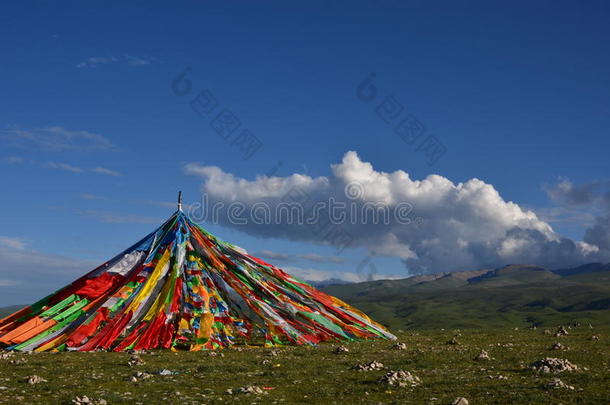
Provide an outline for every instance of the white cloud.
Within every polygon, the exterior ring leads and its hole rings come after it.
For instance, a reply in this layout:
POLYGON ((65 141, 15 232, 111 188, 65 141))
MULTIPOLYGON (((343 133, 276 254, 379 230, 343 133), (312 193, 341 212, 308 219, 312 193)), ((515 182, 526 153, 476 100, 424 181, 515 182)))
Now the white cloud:
POLYGON ((118 62, 118 58, 114 56, 105 57, 101 57, 98 56, 94 57, 90 57, 85 60, 86 61, 81 62, 76 65, 77 68, 91 67, 95 67, 99 65, 101 65, 118 62))
POLYGON ((58 255, 39 252, 20 245, 12 246, 5 244, 0 244, 0 306, 26 304, 41 298, 72 281, 94 267, 97 264, 88 261, 73 259, 58 255))
POLYGON ((405 278, 400 276, 392 275, 376 274, 368 276, 352 272, 344 272, 330 271, 308 268, 304 268, 292 266, 281 268, 288 273, 302 280, 315 282, 319 282, 331 280, 338 280, 348 282, 359 282, 375 280, 405 278))
POLYGON ((10 237, 0 236, 0 244, 13 249, 21 250, 25 249, 26 245, 26 243, 23 239, 19 238, 12 238, 10 237))
POLYGON ((154 59, 145 57, 142 57, 130 55, 125 55, 125 59, 128 65, 133 66, 146 66, 152 64, 154 61, 154 59))
POLYGON ((81 173, 85 170, 82 168, 70 165, 71 164, 53 162, 49 162, 48 165, 49 168, 77 173, 81 173))
POLYGON ((106 168, 100 167, 89 169, 84 168, 75 166, 65 163, 53 162, 48 162, 47 167, 54 169, 72 172, 73 173, 78 173, 89 172, 116 177, 121 176, 121 173, 106 168))
POLYGON ((578 208, 570 207, 554 206, 556 207, 540 208, 534 209, 538 217, 542 220, 551 224, 573 224, 588 227, 592 226, 595 222, 595 217, 594 213, 585 211, 580 207, 578 208))
MULTIPOLYGON (((593 251, 555 233, 551 226, 530 210, 525 209, 513 202, 504 200, 493 186, 475 178, 457 184, 439 175, 430 175, 421 180, 414 180, 403 170, 388 173, 375 170, 370 163, 362 161, 356 152, 347 152, 340 164, 332 164, 332 176, 313 177, 297 174, 284 177, 257 176, 253 181, 239 178, 216 167, 192 163, 185 166, 185 173, 202 177, 202 191, 208 200, 206 204, 210 207, 238 202, 251 214, 256 204, 264 203, 274 212, 280 204, 293 196, 295 190, 306 197, 306 203, 326 202, 330 199, 356 207, 354 212, 362 213, 336 226, 351 238, 350 247, 363 247, 372 254, 398 257, 402 259, 410 271, 416 273, 463 270, 499 266, 511 263, 529 263, 554 267, 562 267, 598 259, 593 251), (389 221, 374 221, 364 207, 376 206, 388 213, 389 221), (413 206, 410 224, 397 220, 400 207, 413 206), (346 194, 345 189, 357 184, 350 198, 346 194)), ((323 244, 335 244, 336 240, 327 238, 319 229, 320 220, 311 224, 280 221, 258 224, 250 219, 247 224, 237 223, 227 215, 219 215, 218 222, 254 235, 266 237, 280 237, 323 244)))
POLYGON ((86 193, 82 193, 84 194, 80 194, 80 198, 87 200, 107 200, 108 198, 106 197, 94 194, 86 193))
POLYGON ((603 259, 607 259, 610 254, 610 180, 596 180, 576 185, 566 178, 561 178, 554 186, 545 188, 550 198, 559 205, 555 211, 572 214, 564 217, 565 222, 574 222, 587 227, 584 238, 583 250, 597 254, 603 259))
POLYGON ((318 263, 343 263, 346 261, 342 258, 337 256, 326 256, 313 253, 309 253, 311 254, 303 254, 297 255, 298 258, 318 263))
POLYGON ((159 218, 147 217, 134 214, 124 214, 112 212, 95 210, 78 210, 77 213, 83 215, 89 216, 94 218, 102 222, 109 223, 126 223, 149 224, 159 224, 163 221, 159 218))
POLYGON ((260 258, 283 262, 288 262, 293 261, 293 257, 287 254, 285 254, 269 250, 260 250, 262 251, 254 252, 252 255, 255 257, 260 257, 260 258))
POLYGON ((603 252, 610 252, 610 213, 605 214, 596 218, 596 223, 592 226, 586 230, 584 240, 587 243, 598 248, 603 252))
POLYGON ((95 173, 113 176, 117 177, 122 175, 120 173, 116 171, 101 167, 97 167, 90 170, 95 173))
POLYGON ((16 156, 11 156, 4 158, 4 161, 9 164, 15 165, 20 164, 24 162, 24 160, 22 157, 16 156))
POLYGON ((66 129, 62 127, 46 127, 36 129, 26 130, 18 128, 13 128, 0 131, 1 138, 10 146, 26 149, 35 148, 50 151, 105 151, 117 148, 109 139, 101 135, 86 131, 74 131, 66 129))
POLYGON ((90 57, 76 65, 77 68, 94 68, 102 65, 115 64, 113 63, 125 64, 131 66, 146 66, 152 64, 155 60, 152 58, 130 55, 127 54, 119 56, 114 55, 108 56, 98 56, 90 57))
POLYGON ((557 184, 550 186, 546 186, 545 190, 551 199, 555 202, 563 206, 572 207, 580 207, 590 205, 606 208, 610 206, 610 181, 593 181, 576 185, 566 178, 560 178, 557 184))
POLYGON ((277 252, 270 250, 266 249, 252 253, 253 256, 263 258, 263 259, 278 262, 294 262, 298 260, 305 260, 314 262, 319 263, 332 263, 337 264, 346 262, 343 258, 336 256, 330 256, 322 255, 314 253, 293 255, 277 252))
POLYGON ((0 279, 0 288, 3 287, 12 287, 21 284, 19 281, 14 280, 0 279))

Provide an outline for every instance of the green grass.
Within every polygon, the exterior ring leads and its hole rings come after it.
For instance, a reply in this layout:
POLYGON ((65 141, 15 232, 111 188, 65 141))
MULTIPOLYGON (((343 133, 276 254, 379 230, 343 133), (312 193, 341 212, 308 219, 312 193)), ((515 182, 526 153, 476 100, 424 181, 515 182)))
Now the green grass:
POLYGON ((610 404, 610 271, 597 265, 595 272, 569 269, 563 274, 521 266, 511 266, 485 275, 457 273, 422 282, 416 279, 384 280, 348 285, 329 286, 323 289, 363 310, 378 321, 389 326, 408 347, 403 351, 391 350, 392 342, 375 340, 348 344, 349 353, 338 355, 332 353, 333 345, 325 344, 315 348, 303 347, 280 348, 279 356, 269 356, 270 350, 261 348, 228 349, 220 352, 225 356, 212 357, 207 352, 191 353, 156 352, 141 355, 147 364, 131 368, 127 365, 130 355, 123 353, 67 353, 17 354, 8 359, 0 359, 0 404, 67 404, 78 395, 105 399, 110 404, 162 404, 222 404, 228 402, 248 404, 349 404, 447 404, 460 395, 468 398, 471 404, 610 404), (550 390, 544 387, 552 377, 536 375, 526 366, 545 357, 565 358, 589 370, 559 375, 565 383, 575 386, 576 390, 550 390), (423 379, 422 385, 412 388, 397 388, 382 385, 376 382, 389 369, 409 371, 423 379), (579 321, 582 326, 570 330, 569 336, 558 338, 543 334, 541 330, 579 321), (248 385, 273 388, 260 395, 229 395, 224 391, 248 385), (379 360, 387 367, 385 371, 358 372, 350 369, 355 363, 379 360), (134 383, 129 378, 137 371, 153 373, 165 368, 180 373, 172 376, 156 376, 134 383), (47 383, 30 385, 23 380, 33 373, 47 379, 47 383), (494 358, 480 363, 472 360, 482 348, 494 358), (570 348, 566 351, 551 351, 550 346, 558 340, 570 348), (445 344, 457 333, 456 328, 462 328, 458 346, 445 344), (588 340, 593 333, 600 336, 600 341, 588 340), (488 379, 501 374, 508 380, 488 379), (537 330, 526 329, 533 324, 541 325, 537 330))
POLYGON ((299 403, 326 404, 362 403, 367 404, 447 404, 458 396, 464 396, 473 404, 586 404, 609 403, 610 359, 610 327, 598 328, 579 327, 571 330, 568 336, 558 338, 543 334, 542 330, 514 329, 445 331, 398 332, 399 341, 406 343, 407 350, 391 350, 393 342, 376 340, 346 344, 350 351, 344 354, 332 354, 333 345, 325 344, 315 348, 303 347, 280 348, 278 356, 269 356, 270 350, 261 348, 228 349, 220 352, 225 356, 212 357, 206 352, 195 353, 158 351, 141 355, 146 364, 134 367, 126 365, 131 355, 124 353, 61 353, 17 354, 0 362, 0 394, 0 404, 67 404, 76 396, 105 399, 110 404, 162 404, 221 404, 229 402, 248 404, 295 404, 299 403), (559 374, 560 378, 577 390, 551 390, 544 387, 552 376, 536 374, 527 367, 532 362, 548 356, 566 358, 581 367, 588 367, 587 371, 559 374), (421 386, 405 388, 390 387, 376 382, 386 371, 355 371, 350 369, 355 363, 378 360, 388 369, 409 371, 423 379, 421 386), (261 395, 229 395, 224 391, 247 385, 274 388, 261 395), (137 371, 154 373, 163 368, 179 372, 171 376, 155 375, 149 379, 134 383, 129 378, 137 371), (33 385, 26 384, 23 379, 34 374, 44 377, 49 382, 33 385), (472 359, 484 348, 493 359, 481 362, 472 359), (553 351, 548 348, 558 340, 570 348, 566 351, 553 351), (458 333, 458 345, 445 344, 458 333), (489 380, 490 376, 504 375, 508 380, 489 380), (593 333, 601 336, 599 341, 588 340, 593 333), (11 364, 11 360, 26 361, 20 364, 11 364))

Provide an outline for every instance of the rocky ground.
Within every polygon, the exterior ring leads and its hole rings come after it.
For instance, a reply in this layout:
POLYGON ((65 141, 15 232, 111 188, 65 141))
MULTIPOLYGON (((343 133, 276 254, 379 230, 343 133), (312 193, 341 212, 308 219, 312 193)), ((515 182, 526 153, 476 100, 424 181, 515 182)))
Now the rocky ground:
POLYGON ((363 403, 368 404, 526 404, 610 404, 610 327, 566 326, 562 328, 528 329, 398 332, 399 342, 373 341, 322 345, 316 348, 286 347, 271 349, 243 347, 216 352, 178 353, 156 351, 144 353, 56 353, 28 354, 0 352, 0 404, 220 404, 224 403, 265 404, 292 404, 296 403, 329 404, 363 403))

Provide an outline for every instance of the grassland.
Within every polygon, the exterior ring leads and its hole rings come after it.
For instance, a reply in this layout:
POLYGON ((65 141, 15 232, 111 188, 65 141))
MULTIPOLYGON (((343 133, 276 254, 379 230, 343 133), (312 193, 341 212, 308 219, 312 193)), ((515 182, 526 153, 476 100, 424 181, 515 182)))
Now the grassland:
POLYGON ((132 355, 125 353, 62 353, 16 354, 0 361, 0 404, 69 404, 76 396, 105 400, 109 404, 220 404, 224 403, 263 404, 352 404, 447 404, 461 395, 474 404, 610 404, 610 327, 580 327, 569 329, 569 335, 557 337, 543 333, 543 329, 449 330, 431 330, 416 332, 397 332, 400 341, 406 344, 406 350, 392 350, 393 342, 376 340, 346 344, 349 353, 333 354, 334 344, 325 344, 315 347, 290 347, 275 349, 256 348, 228 349, 213 355, 207 352, 183 352, 177 353, 156 351, 139 355, 146 364, 134 366, 127 365, 132 355), (561 380, 576 389, 550 389, 545 386, 554 376, 537 374, 529 368, 530 363, 546 357, 565 358, 585 370, 558 374, 561 380), (409 371, 421 379, 422 383, 415 387, 396 387, 377 382, 387 371, 399 369, 409 371), (356 371, 351 369, 356 363, 374 361, 383 362, 384 370, 356 371), (263 394, 227 394, 226 390, 252 385, 263 388, 263 394), (48 381, 37 384, 27 384, 26 378, 36 374, 48 381), (137 372, 149 373, 152 377, 134 382, 130 379, 137 372), (492 359, 479 361, 473 360, 483 348, 492 359), (557 341, 569 348, 561 351, 549 349, 557 341), (164 368, 177 374, 163 376, 157 373, 164 368), (589 340, 593 334, 599 336, 599 341, 589 340), (458 344, 447 344, 454 336, 458 344))
MULTIPOLYGON (((345 344, 349 352, 338 354, 332 352, 337 345, 325 344, 315 347, 290 347, 275 349, 244 347, 216 352, 178 353, 155 351, 140 355, 146 364, 129 366, 131 355, 126 353, 64 353, 16 354, 0 360, 0 404, 69 404, 74 398, 85 396, 111 404, 254 404, 449 404, 457 397, 465 397, 472 404, 610 404, 610 271, 607 265, 591 265, 557 272, 530 266, 512 266, 487 272, 477 271, 330 286, 324 289, 361 309, 391 329, 406 346, 405 350, 392 349, 393 342, 376 340, 345 344), (560 373, 557 377, 575 389, 552 389, 546 386, 554 376, 538 374, 530 369, 531 363, 546 357, 564 358, 580 367, 581 371, 560 373), (416 387, 397 387, 379 383, 379 379, 389 370, 407 370, 422 379, 416 387), (355 364, 373 361, 383 362, 383 370, 357 371, 351 369, 355 364), (543 332, 546 328, 554 332, 560 324, 571 325, 576 322, 582 326, 571 328, 568 335, 558 337, 543 332), (263 388, 262 394, 229 394, 225 391, 253 385, 263 388), (25 380, 34 374, 48 381, 29 385, 25 380), (473 360, 482 350, 487 351, 491 360, 473 360), (567 346, 568 350, 550 350, 557 341, 567 346), (131 381, 137 372, 151 376, 131 381), (158 375, 162 369, 170 370, 171 375, 158 375), (447 344, 454 337, 458 344, 447 344)), ((6 314, 17 308, 4 308, 6 314)))

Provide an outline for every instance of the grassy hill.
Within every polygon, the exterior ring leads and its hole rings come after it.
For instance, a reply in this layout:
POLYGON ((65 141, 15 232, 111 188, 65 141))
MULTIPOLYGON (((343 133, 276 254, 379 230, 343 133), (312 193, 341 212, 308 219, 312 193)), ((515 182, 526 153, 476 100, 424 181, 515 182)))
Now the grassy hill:
POLYGON ((609 325, 610 321, 610 265, 592 264, 578 268, 553 271, 534 266, 512 265, 500 269, 450 273, 413 277, 400 280, 383 280, 352 284, 327 286, 323 290, 352 304, 380 322, 394 329, 476 328, 519 327, 566 324, 575 322, 609 325))

